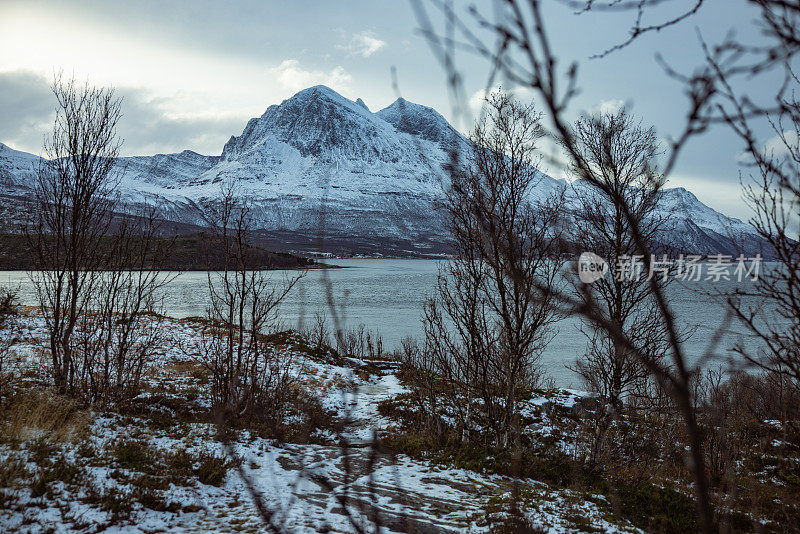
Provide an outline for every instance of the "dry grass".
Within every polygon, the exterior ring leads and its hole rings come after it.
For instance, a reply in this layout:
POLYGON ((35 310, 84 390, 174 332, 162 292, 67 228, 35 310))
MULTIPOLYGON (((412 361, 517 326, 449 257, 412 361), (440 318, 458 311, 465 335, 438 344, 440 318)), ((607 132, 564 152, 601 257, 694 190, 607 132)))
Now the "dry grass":
POLYGON ((53 442, 75 442, 87 435, 91 419, 90 412, 81 408, 74 400, 45 390, 24 390, 16 393, 3 401, 2 410, 0 410, 0 434, 4 440, 17 441, 40 438, 45 438, 53 442))

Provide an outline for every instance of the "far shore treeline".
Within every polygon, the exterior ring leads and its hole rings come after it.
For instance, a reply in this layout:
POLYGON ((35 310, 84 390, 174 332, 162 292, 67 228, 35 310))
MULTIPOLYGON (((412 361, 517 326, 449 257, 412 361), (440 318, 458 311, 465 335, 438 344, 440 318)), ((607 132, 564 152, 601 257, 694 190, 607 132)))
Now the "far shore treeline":
MULTIPOLYGON (((208 249, 208 241, 202 232, 188 235, 160 237, 156 239, 162 242, 167 253, 164 258, 159 258, 157 269, 169 271, 199 271, 224 269, 223 258, 208 249)), ((23 234, 6 234, 0 234, 0 271, 17 270, 29 270, 38 268, 34 261, 35 257, 29 237, 23 234)), ((273 252, 257 246, 252 246, 251 251, 253 264, 257 269, 268 270, 321 268, 329 266, 311 259, 283 252, 273 252)), ((146 268, 154 268, 156 265, 147 265, 146 268)))

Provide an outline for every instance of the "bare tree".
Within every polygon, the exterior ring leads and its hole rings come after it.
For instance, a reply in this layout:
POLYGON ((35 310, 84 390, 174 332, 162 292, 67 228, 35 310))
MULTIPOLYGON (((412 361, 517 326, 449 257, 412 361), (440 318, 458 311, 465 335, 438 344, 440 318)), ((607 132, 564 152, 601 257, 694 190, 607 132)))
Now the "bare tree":
MULTIPOLYGON (((744 288, 728 299, 737 317, 742 320, 749 330, 763 342, 764 350, 755 355, 746 347, 737 347, 737 352, 748 362, 776 376, 782 389, 786 387, 794 391, 793 398, 800 394, 800 243, 797 237, 800 230, 800 148, 798 144, 800 133, 800 101, 785 101, 786 110, 771 121, 778 147, 769 150, 757 145, 753 137, 748 144, 748 152, 754 172, 751 183, 745 186, 745 196, 755 213, 751 223, 773 252, 777 265, 758 275, 752 288, 744 288)), ((780 410, 781 420, 789 424, 800 415, 800 410, 787 405, 780 410)))
POLYGON ((373 331, 366 328, 364 324, 360 322, 357 326, 345 329, 337 339, 337 351, 343 355, 350 355, 364 359, 379 359, 385 356, 382 336, 378 330, 373 331))
POLYGON ((313 321, 305 330, 305 334, 309 341, 311 343, 318 349, 322 348, 325 345, 330 345, 331 341, 331 333, 327 323, 327 316, 324 310, 319 310, 314 313, 313 321))
POLYGON ((262 265, 254 264, 254 246, 252 242, 252 215, 247 201, 240 198, 234 185, 224 185, 218 205, 213 208, 211 216, 211 254, 217 255, 213 263, 223 265, 223 270, 208 273, 208 285, 211 297, 208 312, 209 326, 204 333, 202 362, 212 373, 212 400, 217 408, 235 417, 258 414, 266 415, 279 422, 290 390, 289 362, 275 357, 264 338, 276 318, 278 306, 302 276, 302 273, 287 278, 281 283, 276 283, 262 265))
MULTIPOLYGON (((761 275, 754 290, 741 292, 730 300, 732 312, 767 346, 761 355, 755 355, 741 347, 737 350, 746 362, 788 378, 796 384, 798 376, 798 309, 800 256, 796 237, 799 228, 800 158, 797 141, 800 130, 800 103, 796 97, 800 82, 796 72, 797 58, 800 53, 800 3, 782 0, 741 0, 737 5, 754 7, 759 33, 745 40, 729 31, 718 43, 705 42, 701 28, 696 29, 704 54, 692 74, 683 74, 663 63, 668 76, 683 84, 692 100, 683 134, 673 142, 671 161, 675 161, 680 150, 691 138, 712 125, 722 124, 742 141, 745 157, 742 164, 752 169, 751 179, 744 184, 744 195, 756 215, 750 221, 767 246, 765 252, 774 255, 779 264, 777 268, 761 275), (766 131, 773 138, 770 149, 761 133, 766 131), (760 298, 758 307, 747 304, 748 298, 760 298), (750 93, 748 87, 758 87, 757 93, 750 93), (774 313, 781 320, 773 321, 769 315, 774 313)), ((697 0, 674 16, 649 24, 641 22, 649 14, 659 18, 659 0, 630 2, 562 0, 583 13, 599 10, 620 14, 635 13, 635 18, 628 37, 602 54, 607 55, 631 45, 643 35, 683 23, 701 11, 708 2, 697 0)))
POLYGON ((473 399, 481 399, 485 412, 483 422, 493 429, 498 446, 512 443, 517 415, 517 400, 524 388, 536 386, 542 375, 537 361, 552 336, 552 325, 557 319, 550 290, 555 282, 559 268, 560 219, 553 199, 535 200, 532 189, 540 178, 535 155, 536 142, 541 136, 540 117, 530 105, 524 105, 501 91, 488 96, 486 117, 476 126, 471 139, 474 147, 463 172, 454 172, 446 200, 451 232, 455 242, 455 257, 439 276, 437 298, 429 301, 425 308, 426 350, 431 351, 435 370, 460 398, 453 403, 466 433, 472 427, 473 399))
POLYGON ((17 312, 18 296, 17 291, 4 286, 0 290, 0 402, 2 402, 2 395, 6 392, 7 386, 13 382, 13 373, 9 367, 9 353, 10 349, 13 344, 13 339, 6 331, 10 317, 17 312))
MULTIPOLYGON (((703 54, 688 75, 677 71, 658 58, 669 76, 680 83, 689 100, 683 132, 672 141, 668 167, 672 167, 682 150, 692 138, 712 126, 721 125, 739 138, 744 146, 743 164, 754 169, 751 183, 745 184, 745 197, 756 214, 750 221, 766 245, 764 251, 778 260, 778 266, 759 275, 754 288, 739 291, 729 299, 730 310, 765 347, 754 354, 752 347, 739 346, 735 350, 741 358, 729 358, 732 368, 755 366, 765 371, 759 378, 763 383, 757 388, 763 407, 759 418, 777 418, 784 422, 783 429, 796 424, 798 389, 798 274, 799 258, 796 238, 798 229, 798 160, 797 138, 800 124, 796 94, 800 83, 795 69, 800 51, 800 4, 794 1, 774 0, 743 0, 732 5, 753 7, 758 32, 745 38, 730 31, 718 42, 707 42, 702 27, 695 28, 703 54), (773 138, 771 144, 762 136, 764 131, 773 138)), ((568 4, 578 7, 585 13, 597 10, 634 14, 634 20, 628 37, 602 54, 607 55, 632 44, 643 35, 684 23, 710 3, 698 0, 675 15, 663 18, 662 0, 646 0, 631 2, 568 0, 568 4), (654 18, 657 22, 646 24, 642 21, 654 18)), ((706 409, 708 420, 725 420, 722 404, 713 402, 706 409)), ((727 382, 727 389, 734 389, 743 375, 736 375, 727 382)), ((709 528, 710 510, 702 516, 704 530, 709 528)), ((705 447, 714 451, 714 431, 705 447)), ((723 507, 721 528, 726 527, 723 507)), ((718 427, 726 431, 732 430, 723 424, 718 427)))
POLYGON ((37 219, 29 236, 33 242, 37 269, 32 275, 48 330, 54 383, 63 392, 93 402, 136 392, 143 367, 163 340, 158 321, 151 313, 156 305, 157 293, 169 279, 159 276, 158 266, 167 254, 168 242, 158 240, 157 208, 151 206, 135 210, 121 205, 113 191, 117 178, 115 167, 120 145, 115 133, 120 114, 120 100, 114 98, 113 90, 81 86, 58 77, 52 86, 58 105, 53 133, 45 146, 47 159, 40 170, 36 189, 37 219), (134 215, 122 216, 122 211, 133 211, 134 215))
MULTIPOLYGON (((657 320, 650 285, 636 273, 621 273, 619 267, 637 256, 637 247, 631 232, 631 224, 624 215, 617 199, 624 199, 649 249, 655 251, 659 232, 664 229, 664 220, 655 213, 663 179, 656 169, 655 159, 658 153, 658 144, 655 129, 642 127, 623 109, 618 112, 580 118, 575 124, 573 132, 575 147, 583 160, 581 164, 594 172, 592 181, 581 181, 589 185, 578 198, 573 241, 581 250, 591 251, 603 257, 612 267, 612 274, 593 282, 598 303, 606 309, 610 319, 629 336, 637 336, 644 342, 657 339, 662 343, 650 343, 651 360, 661 362, 667 351, 666 336, 662 335, 663 327, 657 320)), ((608 399, 614 410, 620 412, 624 400, 650 375, 634 356, 629 354, 600 327, 590 322, 589 337, 591 341, 589 351, 576 365, 576 369, 589 385, 608 399)), ((581 171, 574 162, 570 168, 575 174, 581 171)), ((658 281, 665 281, 664 273, 657 273, 658 281)))
POLYGON ((143 370, 151 361, 156 351, 167 342, 167 335, 164 329, 159 300, 163 289, 174 277, 161 272, 160 267, 166 260, 172 240, 158 237, 159 225, 156 219, 157 207, 149 206, 138 210, 134 216, 118 216, 113 230, 106 240, 108 262, 99 276, 90 302, 92 306, 82 313, 76 333, 76 341, 81 350, 81 362, 78 382, 81 390, 92 400, 107 400, 129 396, 138 390, 143 370))
MULTIPOLYGON (((470 8, 471 24, 465 23, 448 2, 430 2, 443 14, 446 27, 441 33, 436 31, 426 8, 421 1, 413 2, 421 29, 444 69, 460 109, 466 109, 466 98, 453 57, 455 48, 465 49, 485 58, 490 63, 486 87, 492 87, 498 75, 509 85, 532 89, 550 125, 542 132, 563 148, 563 155, 577 178, 586 179, 610 198, 628 224, 637 255, 643 258, 644 269, 649 271, 651 250, 639 227, 634 209, 624 198, 598 179, 582 155, 570 124, 565 117, 567 109, 579 90, 577 62, 562 68, 547 31, 541 0, 496 2, 492 15, 486 16, 476 8, 470 8), (473 31, 475 25, 489 34, 488 38, 473 31)), ((703 450, 704 439, 695 408, 693 382, 697 370, 687 361, 673 311, 659 282, 653 278, 649 282, 658 316, 669 343, 669 366, 655 365, 642 345, 622 331, 599 303, 592 287, 586 284, 579 297, 560 291, 554 297, 541 286, 533 287, 561 303, 565 312, 579 314, 606 331, 615 344, 638 360, 671 397, 684 426, 689 452, 687 466, 693 476, 700 530, 710 533, 715 529, 714 510, 703 450)), ((689 105, 684 126, 671 144, 662 173, 668 176, 687 141, 707 128, 713 107, 714 83, 706 73, 693 77, 688 89, 689 105)), ((633 10, 647 2, 610 2, 611 6, 624 4, 633 10)), ((589 1, 586 5, 590 8, 596 3, 589 1)))
MULTIPOLYGON (((663 286, 668 282, 669 264, 663 260, 666 271, 659 273, 642 273, 625 271, 626 264, 637 260, 639 248, 631 232, 631 224, 636 224, 641 238, 651 252, 658 250, 659 233, 664 230, 665 221, 655 212, 664 178, 657 170, 655 161, 659 151, 655 128, 645 128, 623 109, 616 112, 582 117, 576 121, 572 130, 575 153, 582 159, 571 163, 570 170, 578 176, 583 168, 593 172, 591 180, 581 180, 571 187, 584 186, 576 196, 579 202, 575 212, 575 228, 571 239, 580 250, 593 252, 606 260, 612 267, 610 276, 603 277, 593 283, 594 298, 611 322, 641 349, 639 356, 647 358, 651 364, 661 366, 669 351, 669 340, 646 277, 653 274, 663 286), (622 209, 623 202, 628 208, 633 220, 628 219, 622 209)), ((595 439, 587 460, 590 467, 595 467, 612 420, 620 415, 626 400, 646 401, 653 393, 652 374, 640 359, 629 351, 603 327, 587 318, 588 327, 582 330, 589 340, 587 351, 571 369, 577 372, 588 388, 601 394, 608 402, 598 418, 595 439)))
POLYGON ((54 383, 64 393, 76 393, 76 374, 80 356, 76 351, 74 335, 82 314, 90 307, 90 302, 100 283, 99 273, 109 263, 109 252, 104 239, 109 233, 113 214, 112 171, 120 145, 114 132, 120 116, 120 100, 115 98, 113 91, 77 85, 74 81, 64 81, 59 77, 55 81, 52 88, 58 102, 53 134, 45 143, 46 161, 40 170, 36 187, 37 219, 32 233, 37 270, 33 276, 48 330, 54 383))

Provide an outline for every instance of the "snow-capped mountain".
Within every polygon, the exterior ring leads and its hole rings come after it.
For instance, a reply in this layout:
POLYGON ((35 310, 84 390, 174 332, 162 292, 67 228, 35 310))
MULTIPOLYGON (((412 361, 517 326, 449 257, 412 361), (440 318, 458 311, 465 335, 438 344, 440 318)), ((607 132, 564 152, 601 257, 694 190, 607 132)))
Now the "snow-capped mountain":
MULTIPOLYGON (((690 253, 736 255, 742 253, 753 255, 757 253, 767 256, 771 254, 769 247, 755 231, 751 225, 735 218, 728 217, 703 204, 694 194, 682 187, 662 189, 653 216, 662 222, 663 235, 662 239, 671 249, 677 252, 690 253)), ((572 211, 581 209, 581 199, 590 198, 597 193, 597 189, 584 180, 576 180, 567 186, 565 192, 565 202, 567 209, 572 211)))
MULTIPOLYGON (((206 208, 218 198, 223 184, 230 183, 252 201, 259 228, 279 242, 289 243, 288 248, 303 249, 317 247, 320 233, 339 251, 420 255, 446 251, 447 234, 436 206, 449 179, 447 169, 453 152, 467 154, 470 144, 436 110, 400 99, 374 114, 360 98, 355 103, 323 85, 301 91, 248 122, 240 136, 232 136, 218 156, 204 156, 188 150, 180 153, 119 158, 117 169, 120 174, 119 191, 132 205, 145 199, 162 203, 164 219, 180 223, 204 225, 206 208)), ((698 253, 732 253, 740 243, 750 252, 761 244, 750 225, 715 212, 683 188, 664 190, 660 208, 675 223, 673 240, 698 253)), ((39 163, 39 157, 0 146, 0 192, 9 202, 29 200, 39 163)), ((578 183, 572 184, 543 175, 536 192, 541 195, 563 188, 570 204, 587 191, 578 183)), ((6 219, 14 216, 6 210, 6 219)))
POLYGON ((32 154, 14 150, 0 142, 0 191, 5 194, 23 193, 27 191, 34 185, 40 165, 41 158, 32 154))

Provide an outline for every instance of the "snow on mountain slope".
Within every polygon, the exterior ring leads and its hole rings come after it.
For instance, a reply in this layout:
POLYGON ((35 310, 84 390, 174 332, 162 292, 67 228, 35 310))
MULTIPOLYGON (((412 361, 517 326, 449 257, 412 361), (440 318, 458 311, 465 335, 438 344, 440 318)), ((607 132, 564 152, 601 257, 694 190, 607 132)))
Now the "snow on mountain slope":
POLYGON ((723 235, 730 233, 734 235, 749 234, 755 232, 752 226, 738 219, 725 216, 699 201, 694 194, 682 187, 666 189, 662 195, 658 208, 663 215, 676 214, 684 214, 697 226, 708 229, 723 235))
MULTIPOLYGON (((428 233, 433 228, 441 235, 441 222, 430 206, 441 194, 443 181, 448 177, 442 167, 449 157, 437 142, 400 131, 378 115, 323 86, 316 86, 300 92, 281 104, 270 106, 262 116, 250 120, 241 135, 227 142, 217 163, 188 181, 154 173, 125 171, 124 188, 129 192, 154 191, 153 186, 171 188, 164 196, 176 202, 180 196, 202 205, 219 195, 221 183, 234 180, 242 194, 251 198, 263 228, 315 232, 320 226, 320 206, 325 205, 327 229, 343 234, 369 232, 387 238, 398 236, 413 238, 416 233, 428 233)), ((439 141, 447 141, 442 132, 449 130, 454 143, 465 142, 440 116, 439 141)), ((402 121, 403 111, 395 111, 395 117, 402 121)))
POLYGON ((159 154, 152 156, 139 156, 120 158, 117 168, 130 180, 149 183, 159 188, 168 189, 175 189, 193 182, 197 177, 217 164, 220 158, 216 156, 204 156, 189 150, 174 154, 159 154))
MULTIPOLYGON (((767 254, 766 244, 755 232, 752 226, 738 219, 725 216, 702 203, 694 194, 682 187, 662 189, 653 215, 664 222, 662 239, 680 251, 713 254, 717 253, 734 255, 744 252, 748 254, 762 253, 767 254)), ((565 194, 565 203, 568 209, 575 210, 581 209, 581 200, 597 194, 596 188, 584 180, 577 180, 569 184, 565 194)))
MULTIPOLYGON (((241 136, 232 138, 223 149, 221 163, 200 179, 207 181, 229 178, 256 182, 254 190, 271 190, 279 194, 339 198, 380 194, 400 194, 420 197, 437 196, 441 192, 442 167, 447 157, 434 142, 399 131, 376 114, 323 86, 316 86, 300 92, 278 106, 272 106, 259 118, 250 120, 241 136)), ((444 127, 449 125, 440 117, 444 127)))
POLYGON ((6 194, 11 194, 26 191, 34 186, 38 172, 41 158, 35 155, 15 150, 0 142, 0 190, 6 194))
MULTIPOLYGON (((240 136, 232 136, 218 156, 204 156, 187 150, 180 153, 120 158, 117 170, 120 174, 120 192, 133 204, 143 198, 162 202, 164 217, 177 222, 203 224, 206 207, 218 198, 223 183, 234 182, 240 194, 250 198, 260 229, 275 232, 319 233, 322 220, 326 234, 375 241, 375 252, 380 252, 380 244, 394 240, 420 244, 419 248, 444 250, 447 238, 442 217, 434 207, 450 178, 446 170, 453 148, 463 155, 468 153, 470 144, 434 109, 400 99, 374 114, 360 98, 355 103, 323 85, 303 90, 248 122, 240 136)), ((735 239, 757 245, 752 227, 736 219, 728 218, 701 203, 693 194, 682 188, 664 190, 659 209, 675 223, 676 234, 699 252, 732 251, 735 239)), ((20 195, 32 187, 39 158, 0 145, 0 185, 6 193, 20 195)), ((568 204, 577 206, 577 196, 588 193, 581 183, 568 184, 543 174, 533 194, 537 199, 564 188, 568 204)))
POLYGON ((458 143, 464 139, 439 113, 432 108, 409 102, 402 98, 398 98, 394 103, 375 114, 395 127, 398 131, 407 133, 438 144, 443 148, 460 148, 458 143))

